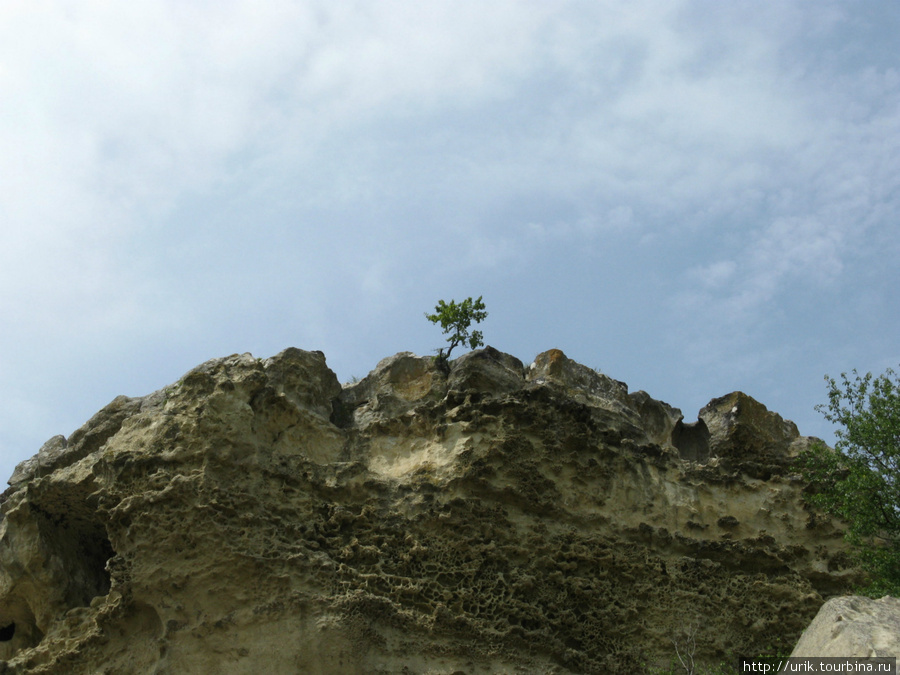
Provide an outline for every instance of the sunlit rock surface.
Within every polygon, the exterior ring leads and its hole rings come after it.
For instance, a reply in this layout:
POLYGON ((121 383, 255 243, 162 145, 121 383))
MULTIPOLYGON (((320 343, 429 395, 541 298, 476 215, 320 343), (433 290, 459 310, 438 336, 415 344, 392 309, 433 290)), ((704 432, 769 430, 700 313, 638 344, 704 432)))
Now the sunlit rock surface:
POLYGON ((900 654, 900 599, 886 596, 879 599, 857 596, 847 596, 832 599, 825 603, 808 628, 804 631, 791 656, 796 657, 896 657, 900 654))
POLYGON ((204 363, 167 388, 142 398, 118 397, 67 439, 56 436, 16 470, 2 499, 0 557, 0 672, 25 673, 632 673, 674 657, 673 641, 687 629, 695 631, 698 661, 710 663, 794 643, 828 597, 845 592, 859 573, 849 565, 838 524, 804 506, 792 459, 808 442, 794 426, 741 392, 713 400, 694 422, 684 422, 680 411, 550 350, 529 365, 489 347, 460 356, 445 373, 429 359, 404 352, 384 360, 360 382, 342 387, 320 353, 290 348, 269 360, 238 354, 204 363))

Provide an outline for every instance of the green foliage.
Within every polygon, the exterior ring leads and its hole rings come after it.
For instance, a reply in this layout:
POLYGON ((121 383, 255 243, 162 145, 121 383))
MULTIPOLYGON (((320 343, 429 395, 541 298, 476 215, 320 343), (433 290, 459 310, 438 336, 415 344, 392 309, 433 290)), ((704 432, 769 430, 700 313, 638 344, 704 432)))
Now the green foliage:
POLYGON ((885 374, 874 378, 871 373, 861 376, 854 370, 851 378, 842 373, 840 383, 829 377, 829 404, 816 406, 826 419, 843 427, 836 431, 837 443, 834 451, 819 443, 801 457, 805 477, 811 483, 811 493, 806 496, 809 502, 846 521, 848 525, 846 539, 853 546, 860 564, 870 575, 870 585, 859 591, 876 597, 886 594, 900 596, 900 382, 893 370, 888 369, 885 374))
POLYGON ((488 316, 481 295, 476 301, 470 297, 459 303, 452 300, 448 305, 444 300, 440 300, 436 306, 434 314, 425 314, 426 318, 433 323, 440 323, 444 334, 448 334, 447 341, 450 345, 445 355, 443 348, 438 350, 438 360, 445 365, 453 348, 458 345, 468 345, 472 350, 483 345, 483 334, 479 331, 469 332, 469 328, 473 321, 478 324, 488 316))

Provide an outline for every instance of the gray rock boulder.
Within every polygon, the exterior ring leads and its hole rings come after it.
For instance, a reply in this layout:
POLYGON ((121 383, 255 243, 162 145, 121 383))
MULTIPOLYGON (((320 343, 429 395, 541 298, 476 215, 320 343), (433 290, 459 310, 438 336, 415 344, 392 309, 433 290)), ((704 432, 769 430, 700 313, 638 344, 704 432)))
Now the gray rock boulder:
POLYGON ((900 599, 888 596, 877 600, 859 596, 844 596, 831 599, 824 604, 813 621, 802 635, 791 656, 797 657, 900 657, 900 599))

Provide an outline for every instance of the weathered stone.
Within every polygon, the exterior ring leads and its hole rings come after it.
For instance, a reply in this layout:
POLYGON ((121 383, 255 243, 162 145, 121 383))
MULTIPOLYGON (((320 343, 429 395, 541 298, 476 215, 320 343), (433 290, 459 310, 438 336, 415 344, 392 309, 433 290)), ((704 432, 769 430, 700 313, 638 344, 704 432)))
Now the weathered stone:
POLYGON ((737 459, 762 455, 786 455, 793 441, 800 436, 795 424, 770 411, 763 405, 742 392, 734 392, 725 396, 711 400, 699 413, 699 417, 705 424, 710 434, 710 444, 712 453, 737 459))
POLYGON ((101 447, 109 438, 117 433, 125 419, 139 411, 145 399, 119 396, 93 416, 87 423, 73 433, 69 439, 59 435, 53 437, 45 443, 35 456, 20 463, 8 481, 11 486, 17 487, 38 476, 47 474, 76 462, 101 447))
POLYGON ((803 633, 792 653, 791 657, 900 657, 900 599, 888 596, 876 599, 858 596, 846 596, 829 599, 821 608, 813 621, 803 633))
POLYGON ((639 414, 641 421, 641 426, 645 433, 649 442, 664 446, 673 445, 673 433, 677 426, 682 422, 683 416, 680 410, 672 407, 665 403, 651 398, 644 390, 629 394, 632 404, 639 414))
POLYGON ((462 391, 480 391, 497 394, 515 391, 525 386, 524 367, 519 359, 488 346, 465 354, 452 362, 449 383, 450 388, 462 391))
POLYGON ((340 405, 350 416, 345 422, 363 428, 375 422, 383 422, 400 417, 424 400, 441 398, 446 390, 446 376, 437 366, 433 358, 417 356, 410 352, 403 352, 381 360, 370 374, 357 383, 345 387, 340 396, 340 405))
POLYGON ((631 673, 674 657, 671 639, 686 626, 696 626, 697 658, 703 664, 765 650, 778 638, 795 639, 829 595, 844 593, 861 575, 849 564, 839 525, 802 504, 802 484, 786 459, 804 443, 747 396, 732 394, 748 413, 726 421, 716 405, 696 424, 684 424, 679 411, 549 350, 527 369, 513 357, 487 347, 452 361, 447 373, 432 360, 405 353, 384 360, 361 382, 342 388, 321 353, 290 349, 265 361, 246 354, 211 360, 187 373, 180 381, 144 398, 119 397, 64 442, 57 439, 17 475, 0 511, 0 672, 80 675, 97 672, 362 673, 426 672, 631 673), (726 447, 734 460, 718 462, 726 447))
POLYGON ((561 388, 574 398, 590 405, 610 407, 618 411, 633 412, 633 402, 629 399, 627 385, 572 360, 567 357, 561 350, 552 349, 538 355, 527 371, 527 379, 532 382, 549 383, 561 388))
POLYGON ((46 467, 46 471, 52 471, 58 459, 66 451, 67 443, 65 436, 57 435, 50 439, 41 447, 36 455, 18 464, 8 482, 12 486, 18 486, 27 481, 32 479, 35 475, 40 476, 46 467))

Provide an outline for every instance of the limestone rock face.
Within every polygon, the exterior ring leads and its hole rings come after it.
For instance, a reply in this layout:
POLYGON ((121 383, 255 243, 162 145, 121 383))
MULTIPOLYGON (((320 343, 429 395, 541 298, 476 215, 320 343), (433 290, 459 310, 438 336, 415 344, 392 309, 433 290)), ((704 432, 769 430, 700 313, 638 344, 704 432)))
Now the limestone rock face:
POLYGON ((900 599, 887 596, 877 600, 858 596, 832 598, 824 604, 809 627, 804 631, 791 656, 796 657, 888 657, 900 655, 900 599))
POLYGON ((839 524, 805 508, 791 458, 804 441, 793 426, 742 393, 714 400, 694 423, 685 423, 680 411, 568 359, 559 349, 543 353, 527 368, 516 358, 488 347, 460 356, 446 370, 408 352, 384 360, 361 382, 341 387, 321 353, 290 349, 264 361, 246 354, 208 361, 160 391, 141 398, 118 397, 67 439, 57 436, 16 469, 0 506, 0 673, 632 673, 671 662, 673 641, 687 626, 695 632, 700 663, 763 652, 780 640, 795 640, 827 597, 845 592, 860 576, 848 563, 839 524))

